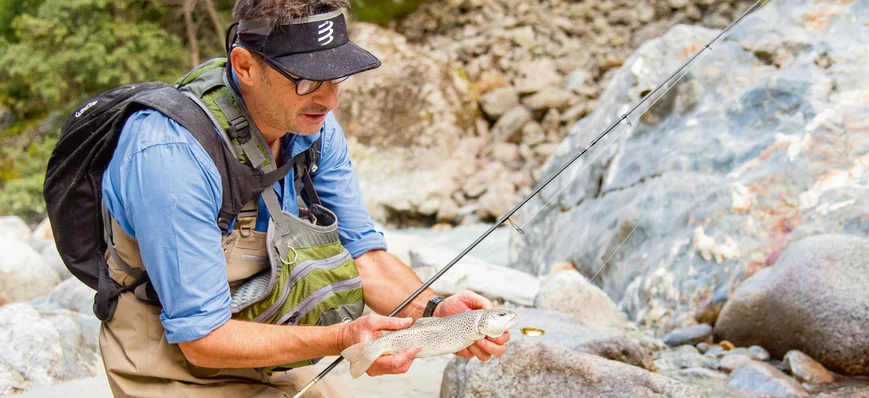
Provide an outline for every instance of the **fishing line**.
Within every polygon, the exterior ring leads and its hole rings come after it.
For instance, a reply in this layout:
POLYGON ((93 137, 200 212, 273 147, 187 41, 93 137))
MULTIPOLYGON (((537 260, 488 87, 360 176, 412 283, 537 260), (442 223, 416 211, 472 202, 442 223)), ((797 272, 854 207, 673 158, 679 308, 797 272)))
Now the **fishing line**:
MULTIPOLYGON (((622 246, 630 237, 648 215, 657 208, 664 196, 662 194, 656 201, 650 210, 646 212, 612 254, 607 259, 604 263, 587 283, 591 283, 594 279, 609 262, 622 246)), ((694 163, 699 155, 704 152, 706 148, 710 145, 711 141, 708 141, 691 159, 679 173, 673 182, 679 181, 690 165, 694 163)), ((776 64, 783 55, 787 53, 792 43, 790 40, 784 50, 777 57, 772 64, 776 64)), ((739 108, 735 106, 725 117, 724 121, 729 121, 734 112, 739 108)), ((741 105, 750 92, 750 90, 740 97, 736 104, 741 105)), ((672 187, 672 184, 666 188, 672 187)))
MULTIPOLYGON (((446 272, 495 230, 532 199, 573 164, 606 135, 627 119, 632 126, 628 117, 651 98, 655 98, 651 105, 644 110, 641 115, 650 109, 663 95, 656 97, 657 93, 675 77, 688 67, 693 68, 693 63, 701 54, 705 54, 719 39, 742 21, 745 17, 753 12, 769 0, 758 0, 741 15, 724 29, 700 50, 684 63, 662 83, 656 87, 653 91, 645 96, 632 108, 597 136, 584 148, 543 183, 536 188, 488 229, 470 245, 428 280, 389 314, 390 317, 395 315, 407 306, 446 272)), ((293 397, 299 398, 344 360, 340 356, 327 367, 293 397)), ((576 179, 582 173, 577 173, 570 182, 576 179)), ((675 84, 667 87, 664 94, 672 88, 675 84)), ((557 192, 560 194, 568 184, 557 192)), ((543 207, 534 215, 539 214, 543 207)), ((682 74, 679 78, 680 79, 686 74, 682 74)), ((617 140, 613 139, 610 145, 617 140)), ((530 218, 525 224, 531 221, 530 218)), ((589 162, 586 167, 592 163, 589 162)), ((521 228, 515 230, 521 231, 521 228)))

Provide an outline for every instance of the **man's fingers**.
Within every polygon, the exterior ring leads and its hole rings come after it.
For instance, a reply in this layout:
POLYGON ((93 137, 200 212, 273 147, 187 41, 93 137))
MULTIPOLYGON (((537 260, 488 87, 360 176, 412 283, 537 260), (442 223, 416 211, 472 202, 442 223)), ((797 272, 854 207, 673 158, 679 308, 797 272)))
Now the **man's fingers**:
POLYGON ((469 360, 475 356, 467 349, 464 349, 460 351, 455 353, 454 355, 459 356, 461 357, 469 360))
POLYGON ((377 376, 387 374, 397 374, 406 373, 409 369, 413 361, 415 355, 419 353, 423 348, 420 346, 413 346, 402 352, 391 355, 382 356, 371 365, 367 372, 371 376, 377 376))
POLYGON ((474 309, 489 309, 493 308, 492 302, 480 295, 472 291, 468 290, 461 293, 462 295, 462 300, 469 308, 474 309))
POLYGON ((506 346, 497 344, 486 339, 480 339, 475 342, 475 345, 479 347, 483 351, 491 355, 498 357, 502 356, 506 350, 506 346))
POLYGON ((508 331, 497 337, 487 337, 486 339, 494 343, 499 345, 503 345, 507 343, 510 339, 510 335, 509 331, 508 331))
POLYGON ((491 355, 484 351, 483 351, 476 343, 468 347, 468 350, 476 357, 480 360, 482 361, 486 361, 490 359, 491 355))
POLYGON ((377 316, 372 319, 372 324, 376 329, 383 330, 398 330, 406 328, 413 324, 413 319, 408 317, 407 318, 391 317, 377 316))

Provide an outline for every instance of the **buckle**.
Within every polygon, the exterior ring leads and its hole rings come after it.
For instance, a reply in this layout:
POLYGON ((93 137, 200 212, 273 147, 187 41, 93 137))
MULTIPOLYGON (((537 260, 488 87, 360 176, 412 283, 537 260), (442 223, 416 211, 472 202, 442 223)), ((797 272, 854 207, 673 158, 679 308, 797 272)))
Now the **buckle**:
POLYGON ((229 135, 237 139, 240 144, 244 144, 251 138, 250 131, 250 124, 244 116, 239 116, 229 121, 230 125, 229 130, 229 135))

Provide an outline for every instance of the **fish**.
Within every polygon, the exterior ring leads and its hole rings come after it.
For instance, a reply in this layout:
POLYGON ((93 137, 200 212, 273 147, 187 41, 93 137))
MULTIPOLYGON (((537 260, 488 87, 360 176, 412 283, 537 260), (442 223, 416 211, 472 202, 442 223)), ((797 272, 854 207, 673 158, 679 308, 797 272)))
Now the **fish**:
POLYGON ((433 317, 419 318, 408 328, 396 331, 383 331, 378 338, 352 345, 341 352, 341 356, 350 362, 350 372, 353 378, 357 378, 366 372, 373 362, 383 355, 399 353, 417 344, 423 349, 413 357, 419 358, 450 354, 460 351, 472 345, 477 340, 487 337, 498 337, 518 324, 518 313, 505 309, 487 309, 469 311, 446 317, 433 317))

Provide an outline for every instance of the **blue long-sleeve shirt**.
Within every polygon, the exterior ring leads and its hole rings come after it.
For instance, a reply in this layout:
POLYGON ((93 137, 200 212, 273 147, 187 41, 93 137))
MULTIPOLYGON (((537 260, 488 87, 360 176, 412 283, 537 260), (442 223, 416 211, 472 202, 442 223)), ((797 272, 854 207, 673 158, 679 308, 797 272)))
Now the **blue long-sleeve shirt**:
MULTIPOLYGON (((230 294, 227 279, 225 258, 221 246, 221 233, 216 221, 222 201, 222 184, 217 168, 204 149, 184 127, 155 110, 145 109, 135 113, 126 121, 113 157, 104 175, 102 190, 104 199, 111 214, 127 234, 138 241, 141 256, 162 305, 161 321, 165 329, 168 342, 172 344, 196 340, 207 335, 230 318, 230 294)), ((322 152, 318 170, 312 176, 315 188, 323 205, 337 214, 340 241, 355 258, 370 250, 387 248, 382 234, 376 230, 364 204, 348 152, 347 142, 338 123, 330 112, 321 131, 309 136, 288 134, 282 138, 282 155, 285 161, 309 148, 318 137, 322 136, 322 152)), ((292 172, 285 177, 283 185, 275 183, 274 187, 285 211, 298 215, 296 195, 292 172)), ((268 211, 261 198, 255 230, 265 231, 268 221, 268 211)))

